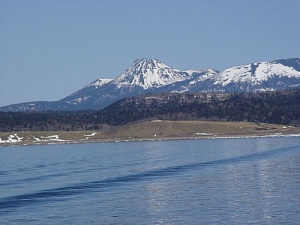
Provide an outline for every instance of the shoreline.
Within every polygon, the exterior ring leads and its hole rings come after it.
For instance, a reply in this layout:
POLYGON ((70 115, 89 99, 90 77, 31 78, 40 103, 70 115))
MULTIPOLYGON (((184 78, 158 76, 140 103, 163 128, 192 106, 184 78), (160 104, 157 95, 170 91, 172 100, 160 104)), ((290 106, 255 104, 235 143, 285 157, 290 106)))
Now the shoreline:
POLYGON ((73 144, 96 143, 132 142, 149 141, 187 140, 214 139, 247 138, 278 137, 300 137, 300 127, 286 126, 284 125, 248 122, 224 122, 202 121, 181 121, 154 120, 150 121, 144 121, 137 123, 130 124, 118 127, 105 127, 101 130, 93 131, 27 131, 0 133, 0 147, 17 146, 52 145, 53 144, 73 144))
POLYGON ((139 142, 151 142, 164 141, 195 140, 205 140, 228 139, 237 139, 260 138, 270 138, 283 137, 287 138, 292 137, 300 137, 300 134, 278 134, 260 135, 250 134, 248 135, 232 135, 228 136, 228 135, 213 136, 191 137, 177 137, 159 138, 153 139, 155 138, 149 138, 127 139, 108 139, 94 140, 86 141, 80 140, 76 140, 70 141, 72 140, 58 141, 53 141, 45 142, 47 141, 39 142, 26 142, 6 143, 2 143, 0 144, 0 148, 2 147, 6 147, 29 146, 58 145, 81 144, 95 144, 100 143, 98 144, 111 143, 116 143, 139 142))

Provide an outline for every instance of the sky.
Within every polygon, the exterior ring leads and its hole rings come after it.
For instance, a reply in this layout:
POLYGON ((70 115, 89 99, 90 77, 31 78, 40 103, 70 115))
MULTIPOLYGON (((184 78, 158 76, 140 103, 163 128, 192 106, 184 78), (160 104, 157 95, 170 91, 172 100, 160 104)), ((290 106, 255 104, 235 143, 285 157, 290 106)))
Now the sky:
POLYGON ((279 59, 300 57, 300 0, 294 0, 139 0, 0 0, 0 106, 24 102, 43 100, 51 101, 60 100, 99 78, 115 78, 130 66, 136 58, 156 58, 173 68, 182 70, 212 68, 220 71, 230 67, 257 62, 279 59))

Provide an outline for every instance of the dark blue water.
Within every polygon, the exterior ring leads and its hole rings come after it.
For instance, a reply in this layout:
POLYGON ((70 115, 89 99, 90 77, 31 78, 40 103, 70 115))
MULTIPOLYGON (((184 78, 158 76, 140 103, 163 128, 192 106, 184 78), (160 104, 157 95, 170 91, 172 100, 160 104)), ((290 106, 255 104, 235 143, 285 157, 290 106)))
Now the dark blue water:
POLYGON ((0 148, 0 224, 7 224, 198 224, 300 224, 300 137, 262 138, 147 142, 63 145, 6 147, 0 148))

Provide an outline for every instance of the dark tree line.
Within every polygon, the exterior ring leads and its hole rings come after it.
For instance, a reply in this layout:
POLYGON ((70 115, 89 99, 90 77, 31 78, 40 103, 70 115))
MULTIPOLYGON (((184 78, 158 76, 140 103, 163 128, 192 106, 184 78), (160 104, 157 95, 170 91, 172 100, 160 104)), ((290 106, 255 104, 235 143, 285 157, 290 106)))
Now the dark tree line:
POLYGON ((294 91, 272 92, 250 93, 242 93, 231 94, 224 98, 223 94, 221 100, 219 95, 212 96, 208 101, 203 101, 196 98, 194 100, 190 99, 182 98, 183 93, 171 98, 166 102, 161 102, 158 97, 149 102, 145 97, 130 98, 121 100, 111 105, 102 111, 102 113, 109 115, 107 122, 111 124, 118 125, 143 119, 155 117, 157 118, 178 120, 189 119, 204 119, 211 120, 234 121, 264 122, 269 123, 285 124, 300 125, 300 90, 292 90, 294 91))
POLYGON ((174 94, 165 93, 127 98, 118 101, 100 111, 61 111, 39 112, 21 112, 15 113, 11 112, 5 113, 0 111, 0 132, 25 130, 36 131, 45 131, 60 130, 64 131, 79 130, 97 130, 106 125, 111 125, 116 126, 149 118, 160 119, 182 120, 195 119, 226 121, 238 121, 261 122, 292 125, 296 126, 300 126, 300 89, 287 91, 250 93, 220 94, 210 95, 202 93, 174 94))

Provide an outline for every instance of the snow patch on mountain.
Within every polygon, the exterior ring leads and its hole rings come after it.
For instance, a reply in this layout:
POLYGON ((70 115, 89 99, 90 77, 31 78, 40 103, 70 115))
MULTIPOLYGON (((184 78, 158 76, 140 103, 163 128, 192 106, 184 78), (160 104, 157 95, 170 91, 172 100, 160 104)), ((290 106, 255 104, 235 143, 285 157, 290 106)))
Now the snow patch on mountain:
POLYGON ((90 97, 87 96, 83 97, 77 98, 72 101, 66 101, 70 104, 76 104, 87 101, 89 98, 90 97))
POLYGON ((219 71, 212 69, 206 69, 204 70, 197 72, 199 73, 194 74, 195 78, 196 79, 194 79, 196 83, 204 81, 210 79, 214 79, 214 78, 219 72, 219 71))
POLYGON ((104 85, 105 84, 106 84, 112 81, 114 79, 98 79, 96 80, 90 84, 86 86, 89 87, 95 87, 96 89, 104 85))
POLYGON ((220 73, 216 76, 214 84, 220 84, 223 86, 229 85, 231 83, 251 83, 255 85, 261 84, 261 82, 265 81, 275 76, 284 77, 291 77, 300 78, 300 72, 291 67, 286 66, 282 64, 279 64, 274 61, 272 62, 254 63, 246 65, 234 67, 227 69, 220 73))
POLYGON ((300 72, 298 71, 297 71, 292 67, 285 66, 281 64, 267 63, 261 63, 257 69, 256 72, 256 76, 258 80, 265 80, 272 76, 276 75, 280 77, 284 77, 282 76, 289 77, 293 77, 300 78, 300 72))

